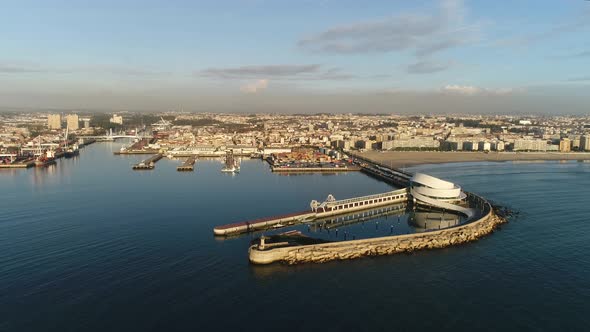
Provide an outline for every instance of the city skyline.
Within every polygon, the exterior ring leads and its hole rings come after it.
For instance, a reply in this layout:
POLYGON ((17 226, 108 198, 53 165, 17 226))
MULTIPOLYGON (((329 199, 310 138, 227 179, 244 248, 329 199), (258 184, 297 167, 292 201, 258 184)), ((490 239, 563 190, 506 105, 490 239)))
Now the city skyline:
POLYGON ((368 6, 360 2, 308 1, 295 4, 284 1, 161 2, 109 1, 71 4, 61 1, 26 1, 6 5, 1 17, 7 29, 2 29, 3 54, 0 58, 0 107, 4 110, 25 108, 42 109, 50 108, 160 111, 169 109, 192 111, 233 112, 438 113, 529 113, 588 114, 590 72, 584 72, 590 58, 590 45, 583 40, 590 27, 590 3, 583 1, 522 1, 499 7, 483 1, 445 1, 373 2, 368 6))

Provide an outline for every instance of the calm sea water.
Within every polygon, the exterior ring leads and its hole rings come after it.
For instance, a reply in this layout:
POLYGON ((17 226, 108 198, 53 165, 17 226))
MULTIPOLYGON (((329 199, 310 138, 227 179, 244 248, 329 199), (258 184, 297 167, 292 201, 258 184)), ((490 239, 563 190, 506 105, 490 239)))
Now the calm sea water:
MULTIPOLYGON (((330 193, 343 198, 392 190, 390 186, 359 173, 287 176, 272 174, 261 160, 244 160, 241 174, 234 176, 220 173, 221 163, 215 160, 197 160, 195 173, 177 173, 178 161, 161 160, 154 171, 133 172, 130 167, 140 156, 120 157, 111 154, 121 146, 116 143, 97 143, 83 150, 78 159, 62 160, 52 169, 0 170, 0 331, 120 331, 275 330, 293 331, 328 330, 517 330, 587 330, 590 320, 590 164, 574 162, 446 164, 413 168, 454 181, 496 202, 520 211, 520 216, 490 236, 474 243, 445 249, 325 264, 252 266, 247 261, 247 247, 253 235, 221 240, 211 235, 214 225, 306 209, 311 199, 323 200, 330 193)), ((373 220, 350 231, 369 236, 389 233, 392 224, 397 232, 411 231, 404 216, 383 219, 377 228, 373 220)))

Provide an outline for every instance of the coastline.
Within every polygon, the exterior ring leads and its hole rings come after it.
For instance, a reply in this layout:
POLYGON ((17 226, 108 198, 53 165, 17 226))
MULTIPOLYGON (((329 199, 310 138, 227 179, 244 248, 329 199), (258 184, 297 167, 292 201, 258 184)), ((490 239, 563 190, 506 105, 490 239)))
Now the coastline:
POLYGON ((586 152, 571 153, 551 152, 491 152, 487 153, 481 152, 450 152, 428 151, 387 151, 383 152, 375 151, 368 151, 364 152, 357 152, 358 155, 369 160, 394 168, 402 168, 421 165, 432 164, 452 163, 475 162, 482 162, 486 161, 493 162, 520 161, 550 161, 573 160, 586 160, 590 161, 590 153, 586 152))

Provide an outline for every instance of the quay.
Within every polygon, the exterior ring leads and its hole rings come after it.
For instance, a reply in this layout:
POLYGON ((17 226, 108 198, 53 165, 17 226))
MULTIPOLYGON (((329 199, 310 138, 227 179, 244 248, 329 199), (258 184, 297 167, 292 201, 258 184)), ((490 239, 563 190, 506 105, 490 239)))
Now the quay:
POLYGON ((272 172, 339 172, 356 171, 360 171, 362 168, 352 165, 351 166, 337 167, 295 167, 275 166, 271 166, 272 172))
POLYGON ((356 154, 349 153, 352 157, 356 159, 356 164, 358 164, 362 171, 368 175, 376 178, 391 184, 402 187, 407 187, 413 175, 412 173, 402 170, 394 168, 391 168, 383 164, 371 161, 356 154))
POLYGON ((28 160, 17 161, 13 163, 4 164, 0 164, 0 168, 6 168, 10 169, 21 168, 29 168, 34 166, 35 165, 34 160, 30 159, 26 159, 28 160))
POLYGON ((157 154, 153 156, 145 160, 144 160, 139 163, 132 166, 133 171, 134 170, 149 170, 154 169, 155 165, 156 162, 163 158, 163 154, 157 154))
POLYGON ((310 204, 311 210, 279 216, 270 217, 248 221, 218 226, 214 228, 214 235, 232 235, 273 228, 279 228, 305 222, 310 222, 320 218, 346 214, 357 211, 371 209, 376 207, 407 202, 408 198, 408 193, 406 188, 379 194, 359 197, 341 200, 337 200, 330 194, 325 201, 321 203, 313 199, 310 204))
POLYGON ((214 235, 229 235, 274 228, 279 228, 305 222, 321 222, 320 227, 337 227, 371 218, 374 214, 385 215, 402 211, 408 204, 458 213, 468 217, 464 223, 414 234, 396 235, 375 238, 329 242, 302 236, 300 232, 289 232, 270 237, 261 236, 249 249, 249 261, 254 264, 269 264, 275 262, 282 262, 290 264, 350 259, 366 256, 384 255, 423 249, 440 248, 476 240, 494 231, 501 223, 506 222, 505 218, 495 213, 492 205, 483 198, 472 193, 465 192, 456 184, 421 173, 413 174, 357 157, 354 163, 364 172, 371 176, 404 188, 388 192, 341 200, 336 200, 331 194, 321 203, 315 200, 310 203, 311 210, 297 213, 214 227, 214 235), (368 212, 365 210, 377 208, 377 212, 368 212))
POLYGON ((271 217, 262 218, 254 220, 229 224, 214 227, 214 234, 223 236, 232 235, 266 229, 283 227, 286 225, 291 225, 298 223, 304 222, 308 220, 312 220, 315 215, 313 211, 307 211, 293 213, 271 217))
POLYGON ((150 149, 152 150, 132 150, 116 151, 115 150, 114 155, 124 155, 143 154, 152 154, 157 153, 160 151, 158 150, 150 149))
POLYGON ((196 156, 191 156, 181 165, 177 167, 177 171, 193 171, 194 169, 194 165, 196 160, 196 156))
POLYGON ((481 197, 473 195, 471 199, 481 201, 481 216, 470 222, 458 226, 454 226, 439 230, 403 235, 397 235, 374 238, 312 244, 292 245, 284 239, 278 243, 266 243, 267 237, 261 237, 259 243, 249 247, 249 261, 254 264, 270 264, 274 262, 282 262, 290 265, 304 263, 319 263, 337 260, 347 260, 370 256, 389 255, 399 253, 408 253, 418 250, 442 248, 474 241, 493 232, 497 227, 506 222, 505 218, 495 214, 491 205, 481 197))

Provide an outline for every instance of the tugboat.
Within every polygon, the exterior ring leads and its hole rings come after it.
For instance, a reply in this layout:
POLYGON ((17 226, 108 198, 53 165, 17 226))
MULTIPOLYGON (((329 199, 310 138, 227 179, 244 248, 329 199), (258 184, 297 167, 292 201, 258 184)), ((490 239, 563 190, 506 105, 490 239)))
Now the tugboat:
POLYGON ((239 173, 240 170, 240 166, 238 162, 234 157, 233 152, 233 150, 228 150, 226 153, 225 161, 225 165, 222 169, 221 172, 228 173, 239 173))

